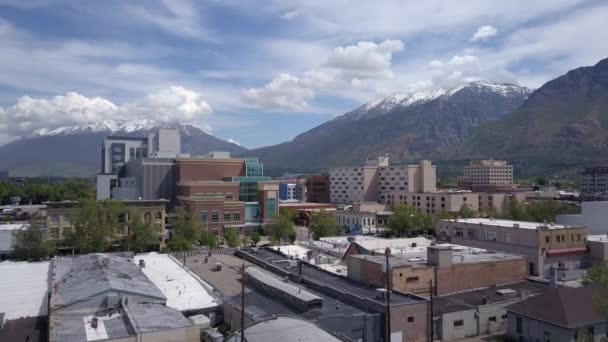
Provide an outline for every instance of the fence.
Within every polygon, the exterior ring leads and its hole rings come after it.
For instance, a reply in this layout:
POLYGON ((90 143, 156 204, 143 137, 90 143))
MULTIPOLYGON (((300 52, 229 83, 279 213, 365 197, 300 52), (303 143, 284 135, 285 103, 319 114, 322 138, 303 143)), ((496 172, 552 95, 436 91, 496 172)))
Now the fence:
POLYGON ((201 247, 203 248, 198 248, 193 250, 185 251, 181 251, 171 252, 170 255, 179 260, 181 260, 186 257, 202 255, 215 254, 234 255, 236 251, 236 248, 216 248, 212 249, 201 247))

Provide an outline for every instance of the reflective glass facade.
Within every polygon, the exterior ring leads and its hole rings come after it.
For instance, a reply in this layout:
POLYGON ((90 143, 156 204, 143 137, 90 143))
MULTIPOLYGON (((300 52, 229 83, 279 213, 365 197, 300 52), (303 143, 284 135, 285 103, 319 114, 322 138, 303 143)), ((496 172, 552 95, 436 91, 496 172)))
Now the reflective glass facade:
POLYGON ((258 188, 257 183, 260 181, 270 181, 270 177, 263 176, 263 164, 259 162, 257 158, 245 158, 246 172, 245 176, 231 177, 232 182, 239 182, 239 201, 248 202, 258 202, 258 188))
POLYGON ((259 204, 256 202, 249 202, 251 203, 246 203, 245 212, 245 222, 260 222, 261 218, 259 204))

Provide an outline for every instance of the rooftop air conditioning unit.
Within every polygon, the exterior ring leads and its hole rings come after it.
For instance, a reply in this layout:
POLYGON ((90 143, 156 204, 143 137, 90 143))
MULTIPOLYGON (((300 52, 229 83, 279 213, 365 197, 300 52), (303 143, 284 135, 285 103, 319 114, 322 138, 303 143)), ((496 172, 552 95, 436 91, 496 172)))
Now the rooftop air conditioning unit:
POLYGON ((214 270, 215 271, 221 271, 222 267, 222 264, 220 263, 215 263, 214 270))
POLYGON ((384 300, 386 299, 387 291, 385 288, 377 288, 376 291, 376 298, 379 299, 384 300))

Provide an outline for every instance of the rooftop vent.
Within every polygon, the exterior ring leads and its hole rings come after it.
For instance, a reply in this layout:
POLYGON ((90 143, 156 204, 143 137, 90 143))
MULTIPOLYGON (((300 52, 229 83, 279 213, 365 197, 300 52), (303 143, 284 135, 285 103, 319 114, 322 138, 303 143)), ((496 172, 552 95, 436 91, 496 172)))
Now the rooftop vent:
POLYGON ((503 296, 516 294, 517 292, 515 290, 509 289, 501 289, 496 291, 497 294, 503 296))
POLYGON ((221 271, 222 268, 222 264, 220 263, 215 263, 215 265, 213 269, 215 271, 221 271))
POLYGON ((98 319, 97 317, 93 317, 91 321, 91 326, 93 329, 97 329, 98 325, 98 319))
POLYGON ((376 291, 376 298, 378 299, 385 300, 386 298, 387 290, 384 288, 377 288, 376 291))

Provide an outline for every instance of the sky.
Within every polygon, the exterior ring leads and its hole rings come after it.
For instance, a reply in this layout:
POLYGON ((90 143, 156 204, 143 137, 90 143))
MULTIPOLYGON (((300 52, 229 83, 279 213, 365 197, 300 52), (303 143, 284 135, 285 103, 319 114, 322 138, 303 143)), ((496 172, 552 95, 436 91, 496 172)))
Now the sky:
POLYGON ((478 79, 494 82, 507 82, 535 88, 571 69, 591 65, 608 56, 608 1, 558 0, 463 1, 355 0, 152 0, 140 1, 118 0, 0 0, 0 145, 40 129, 117 120, 152 119, 161 122, 191 123, 216 136, 252 148, 276 144, 293 139, 296 135, 379 97, 439 87, 443 88, 478 79))

